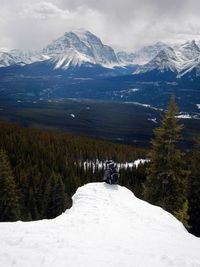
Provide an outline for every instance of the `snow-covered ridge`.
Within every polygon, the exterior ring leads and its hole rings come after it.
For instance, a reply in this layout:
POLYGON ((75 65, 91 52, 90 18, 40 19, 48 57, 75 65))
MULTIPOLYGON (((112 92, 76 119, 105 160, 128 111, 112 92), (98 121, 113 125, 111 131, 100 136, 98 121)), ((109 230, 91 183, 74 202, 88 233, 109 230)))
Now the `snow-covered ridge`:
POLYGON ((0 51, 0 67, 6 67, 14 65, 18 65, 22 66, 36 62, 44 61, 50 59, 50 57, 49 56, 44 54, 40 51, 32 51, 26 50, 26 51, 15 49, 12 50, 8 52, 0 51))
POLYGON ((129 65, 139 65, 134 74, 143 73, 154 70, 158 70, 162 72, 169 71, 176 73, 178 78, 183 76, 192 71, 194 71, 196 76, 200 76, 200 42, 190 41, 183 44, 175 45, 171 45, 161 42, 146 46, 136 51, 130 53, 123 51, 116 53, 110 46, 103 44, 99 37, 88 31, 83 29, 66 32, 64 35, 53 41, 40 51, 27 51, 16 49, 9 51, 4 48, 0 49, 0 67, 6 67, 14 65, 19 65, 23 66, 37 62, 46 61, 55 69, 62 69, 66 70, 71 67, 79 67, 82 65, 86 65, 90 67, 97 65, 107 68, 122 67, 129 65))
POLYGON ((0 52, 0 67, 4 67, 12 65, 24 65, 42 61, 49 60, 51 64, 53 64, 54 68, 58 68, 67 69, 71 66, 79 66, 85 63, 96 64, 100 65, 104 67, 111 68, 114 66, 119 65, 119 63, 114 51, 110 46, 104 45, 98 37, 88 31, 80 30, 75 31, 66 32, 63 36, 53 41, 43 49, 39 51, 32 51, 12 50, 9 52, 4 51, 0 52))
POLYGON ((181 45, 167 46, 160 50, 158 54, 147 63, 143 65, 138 67, 138 69, 133 73, 136 74, 148 72, 154 70, 158 70, 162 72, 166 71, 170 71, 176 73, 178 78, 179 78, 192 71, 194 69, 196 73, 196 77, 200 75, 200 49, 199 47, 194 40, 193 41, 189 41, 181 45))
POLYGON ((57 67, 67 68, 71 64, 76 65, 80 65, 85 62, 88 62, 93 64, 97 64, 101 65, 105 67, 111 67, 118 64, 118 61, 115 54, 114 50, 110 47, 103 44, 99 38, 90 32, 82 30, 77 30, 79 31, 67 32, 61 37, 54 41, 45 48, 43 49, 43 53, 50 55, 53 59, 57 61, 57 67))
POLYGON ((163 49, 167 47, 168 47, 168 45, 162 42, 158 42, 156 43, 151 45, 145 46, 142 48, 134 52, 130 53, 123 51, 117 53, 118 60, 124 65, 133 64, 143 65, 147 63, 151 60, 163 49))
POLYGON ((0 223, 0 267, 9 267, 13 266, 18 267, 63 267, 67 266, 74 267, 85 266, 90 267, 103 267, 107 266, 114 267, 167 267, 165 266, 183 267, 200 266, 200 239, 193 236, 186 231, 182 224, 171 215, 160 208, 149 204, 135 197, 132 192, 125 188, 117 185, 108 185, 104 183, 92 183, 79 188, 73 198, 73 207, 55 219, 30 222, 0 223))

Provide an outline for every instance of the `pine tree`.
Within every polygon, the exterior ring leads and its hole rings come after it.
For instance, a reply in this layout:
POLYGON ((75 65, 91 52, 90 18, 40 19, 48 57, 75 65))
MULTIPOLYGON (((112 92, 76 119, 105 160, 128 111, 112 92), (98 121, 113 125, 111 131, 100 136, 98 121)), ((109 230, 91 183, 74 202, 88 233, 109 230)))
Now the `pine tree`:
POLYGON ((58 174, 52 173, 51 177, 50 178, 49 191, 47 197, 47 211, 46 209, 47 218, 53 218, 59 215, 66 209, 67 205, 67 195, 65 191, 65 186, 60 175, 58 174))
POLYGON ((200 236, 200 137, 196 140, 195 149, 192 158, 192 162, 191 167, 192 165, 192 170, 190 178, 190 188, 189 207, 190 223, 192 227, 191 232, 198 236, 200 236))
POLYGON ((0 150, 0 220, 3 221, 15 221, 20 219, 20 204, 19 200, 20 200, 19 196, 19 192, 17 189, 14 177, 13 176, 11 168, 8 157, 5 151, 4 150, 0 150))
POLYGON ((181 137, 181 131, 183 127, 182 125, 178 124, 178 119, 176 115, 178 111, 174 94, 171 98, 169 106, 162 119, 161 126, 154 131, 155 136, 152 142, 152 148, 149 155, 150 161, 147 171, 147 179, 144 185, 144 197, 153 204, 158 205, 175 215, 180 220, 187 226, 188 214, 187 215, 188 202, 187 198, 188 172, 185 170, 184 165, 183 153, 177 148, 177 144, 181 137))

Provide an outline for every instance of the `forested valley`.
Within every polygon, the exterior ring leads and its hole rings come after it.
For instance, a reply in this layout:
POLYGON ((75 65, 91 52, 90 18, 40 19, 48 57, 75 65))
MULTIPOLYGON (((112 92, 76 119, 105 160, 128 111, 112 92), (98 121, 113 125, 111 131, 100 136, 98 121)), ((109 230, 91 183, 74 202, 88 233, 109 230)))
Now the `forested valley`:
POLYGON ((12 221, 21 220, 25 221, 54 218, 72 206, 72 197, 78 187, 91 182, 101 182, 104 170, 99 166, 99 162, 104 162, 109 159, 121 164, 143 158, 150 158, 150 162, 127 168, 121 167, 119 184, 128 188, 138 197, 161 207, 170 212, 181 221, 193 234, 200 235, 200 169, 199 165, 200 157, 200 141, 197 137, 195 146, 185 152, 176 146, 181 137, 182 126, 177 123, 176 112, 176 104, 173 98, 161 124, 155 131, 155 137, 152 141, 152 149, 147 149, 124 145, 96 139, 69 134, 29 128, 24 128, 19 125, 0 123, 0 221, 12 221))

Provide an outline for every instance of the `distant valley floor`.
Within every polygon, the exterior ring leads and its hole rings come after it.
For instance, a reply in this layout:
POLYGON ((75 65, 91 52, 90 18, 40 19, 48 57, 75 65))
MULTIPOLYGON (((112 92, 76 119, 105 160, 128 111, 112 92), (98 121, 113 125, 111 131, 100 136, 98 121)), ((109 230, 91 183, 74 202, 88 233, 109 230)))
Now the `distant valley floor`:
MULTIPOLYGON (((159 126, 162 112, 163 111, 148 105, 126 102, 128 103, 89 100, 83 99, 73 99, 41 100, 13 100, 2 98, 0 101, 0 121, 18 123, 26 127, 44 128, 47 129, 73 133, 88 136, 115 141, 121 143, 133 144, 142 147, 149 146, 153 133, 154 128, 159 126)), ((180 122, 184 124, 184 145, 190 147, 195 137, 200 134, 200 121, 199 117, 192 116, 183 112, 180 116, 180 122)))

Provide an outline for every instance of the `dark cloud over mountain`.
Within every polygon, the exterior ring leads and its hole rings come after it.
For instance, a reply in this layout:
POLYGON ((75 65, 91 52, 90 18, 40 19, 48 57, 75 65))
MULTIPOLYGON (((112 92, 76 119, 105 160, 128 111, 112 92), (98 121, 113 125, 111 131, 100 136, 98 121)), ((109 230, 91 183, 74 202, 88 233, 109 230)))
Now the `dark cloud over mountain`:
POLYGON ((132 50, 144 45, 161 40, 171 42, 177 42, 192 39, 200 40, 200 22, 199 18, 200 0, 136 0, 103 0, 99 1, 95 0, 49 0, 44 1, 34 0, 8 0, 10 1, 0 0, 1 7, 0 12, 0 47, 7 47, 38 48, 42 47, 65 32, 75 28, 84 28, 89 30, 101 37, 104 42, 119 50, 121 49, 132 50))

